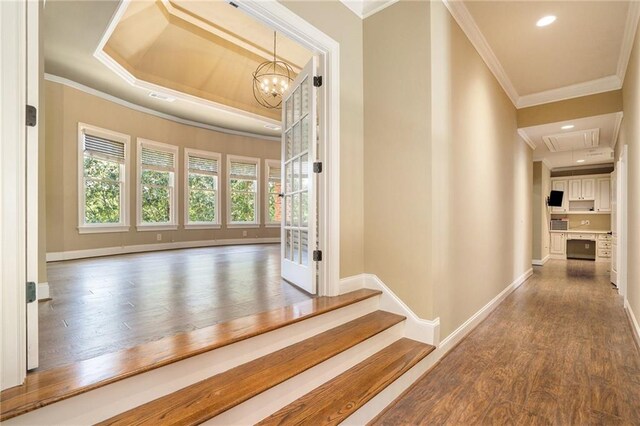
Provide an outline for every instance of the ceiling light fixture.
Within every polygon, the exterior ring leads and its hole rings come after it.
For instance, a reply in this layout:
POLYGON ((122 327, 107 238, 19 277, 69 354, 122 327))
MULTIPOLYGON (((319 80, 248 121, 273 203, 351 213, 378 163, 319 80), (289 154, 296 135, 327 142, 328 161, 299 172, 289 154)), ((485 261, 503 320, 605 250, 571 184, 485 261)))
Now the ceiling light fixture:
POLYGON ((584 159, 580 159, 575 162, 580 163, 582 163, 586 161, 584 159))
POLYGON ((567 130, 572 129, 576 126, 572 125, 565 125, 560 128, 563 130, 567 130))
POLYGON ((536 26, 540 27, 544 27, 549 25, 553 23, 557 18, 553 15, 549 15, 541 18, 537 21, 536 26))
POLYGON ((264 127, 271 130, 277 131, 281 130, 281 126, 269 124, 265 124, 264 127))
POLYGON ((274 39, 273 60, 261 63, 253 74, 253 91, 254 97, 259 104, 268 109, 280 109, 283 95, 293 80, 294 73, 292 67, 284 61, 280 61, 276 59, 276 32, 274 32, 274 39))

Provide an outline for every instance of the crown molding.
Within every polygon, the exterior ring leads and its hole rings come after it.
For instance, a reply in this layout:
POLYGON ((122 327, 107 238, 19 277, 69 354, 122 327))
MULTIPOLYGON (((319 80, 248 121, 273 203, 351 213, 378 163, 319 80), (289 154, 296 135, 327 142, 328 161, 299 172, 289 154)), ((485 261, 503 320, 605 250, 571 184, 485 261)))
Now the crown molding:
POLYGON ((623 40, 620 51, 616 74, 622 83, 624 80, 634 41, 639 20, 640 20, 640 2, 634 1, 629 2, 629 8, 623 36, 623 40))
POLYGON ((442 1, 468 38, 488 67, 492 72, 513 104, 517 106, 519 96, 511 81, 508 77, 504 69, 466 7, 462 1, 444 0, 442 1))
POLYGON ((66 78, 51 74, 44 73, 44 80, 64 85, 97 97, 137 111, 185 125, 209 130, 222 133, 259 139, 280 142, 280 137, 267 136, 249 132, 239 131, 225 128, 185 119, 169 114, 160 112, 122 99, 100 91, 66 78))
POLYGON ((528 135, 524 129, 517 129, 518 134, 531 149, 534 150, 536 149, 537 145, 528 135))
POLYGON ((515 107, 521 108, 570 99, 620 89, 622 86, 622 81, 616 74, 611 76, 559 88, 531 94, 519 97, 515 107))
POLYGON ((399 0, 376 1, 360 0, 340 0, 346 7, 363 20, 398 2, 399 0))

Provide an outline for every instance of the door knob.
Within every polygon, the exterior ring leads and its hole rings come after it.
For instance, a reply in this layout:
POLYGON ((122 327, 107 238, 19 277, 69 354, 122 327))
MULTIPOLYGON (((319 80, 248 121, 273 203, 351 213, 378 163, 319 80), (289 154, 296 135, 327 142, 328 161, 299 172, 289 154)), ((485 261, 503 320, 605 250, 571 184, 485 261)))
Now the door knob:
POLYGON ((278 197, 282 198, 286 195, 284 193, 278 193, 278 197))

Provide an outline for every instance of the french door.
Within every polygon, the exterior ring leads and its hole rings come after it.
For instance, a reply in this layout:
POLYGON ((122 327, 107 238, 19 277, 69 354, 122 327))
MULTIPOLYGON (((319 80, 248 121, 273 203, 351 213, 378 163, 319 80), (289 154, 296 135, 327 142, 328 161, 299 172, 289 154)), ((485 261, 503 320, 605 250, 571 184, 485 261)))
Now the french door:
POLYGON ((317 59, 313 57, 290 86, 283 100, 282 119, 282 173, 283 191, 281 200, 284 214, 282 219, 281 244, 282 278, 310 293, 316 293, 317 270, 313 255, 317 245, 317 180, 313 171, 313 166, 317 153, 317 94, 313 82, 317 59))

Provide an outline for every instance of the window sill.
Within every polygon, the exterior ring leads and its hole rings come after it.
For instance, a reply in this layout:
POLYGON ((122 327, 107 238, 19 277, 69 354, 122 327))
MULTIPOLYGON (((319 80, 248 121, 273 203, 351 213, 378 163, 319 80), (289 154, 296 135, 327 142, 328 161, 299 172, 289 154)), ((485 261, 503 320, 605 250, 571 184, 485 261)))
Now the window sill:
POLYGON ((143 232, 148 231, 158 231, 177 230, 178 226, 173 224, 161 225, 155 224, 152 224, 148 225, 137 225, 136 227, 137 231, 143 232))
POLYGON ((239 228, 250 229, 260 228, 260 224, 250 223, 231 223, 233 224, 228 224, 225 226, 229 229, 239 228))
POLYGON ((281 223, 269 223, 265 224, 266 229, 267 228, 281 228, 281 223))
POLYGON ((87 226, 86 225, 77 227, 79 234, 84 234, 107 233, 111 233, 128 232, 131 227, 127 225, 103 226, 87 226))
POLYGON ((208 229, 221 229, 221 225, 219 224, 185 224, 184 227, 185 230, 189 230, 208 229))

